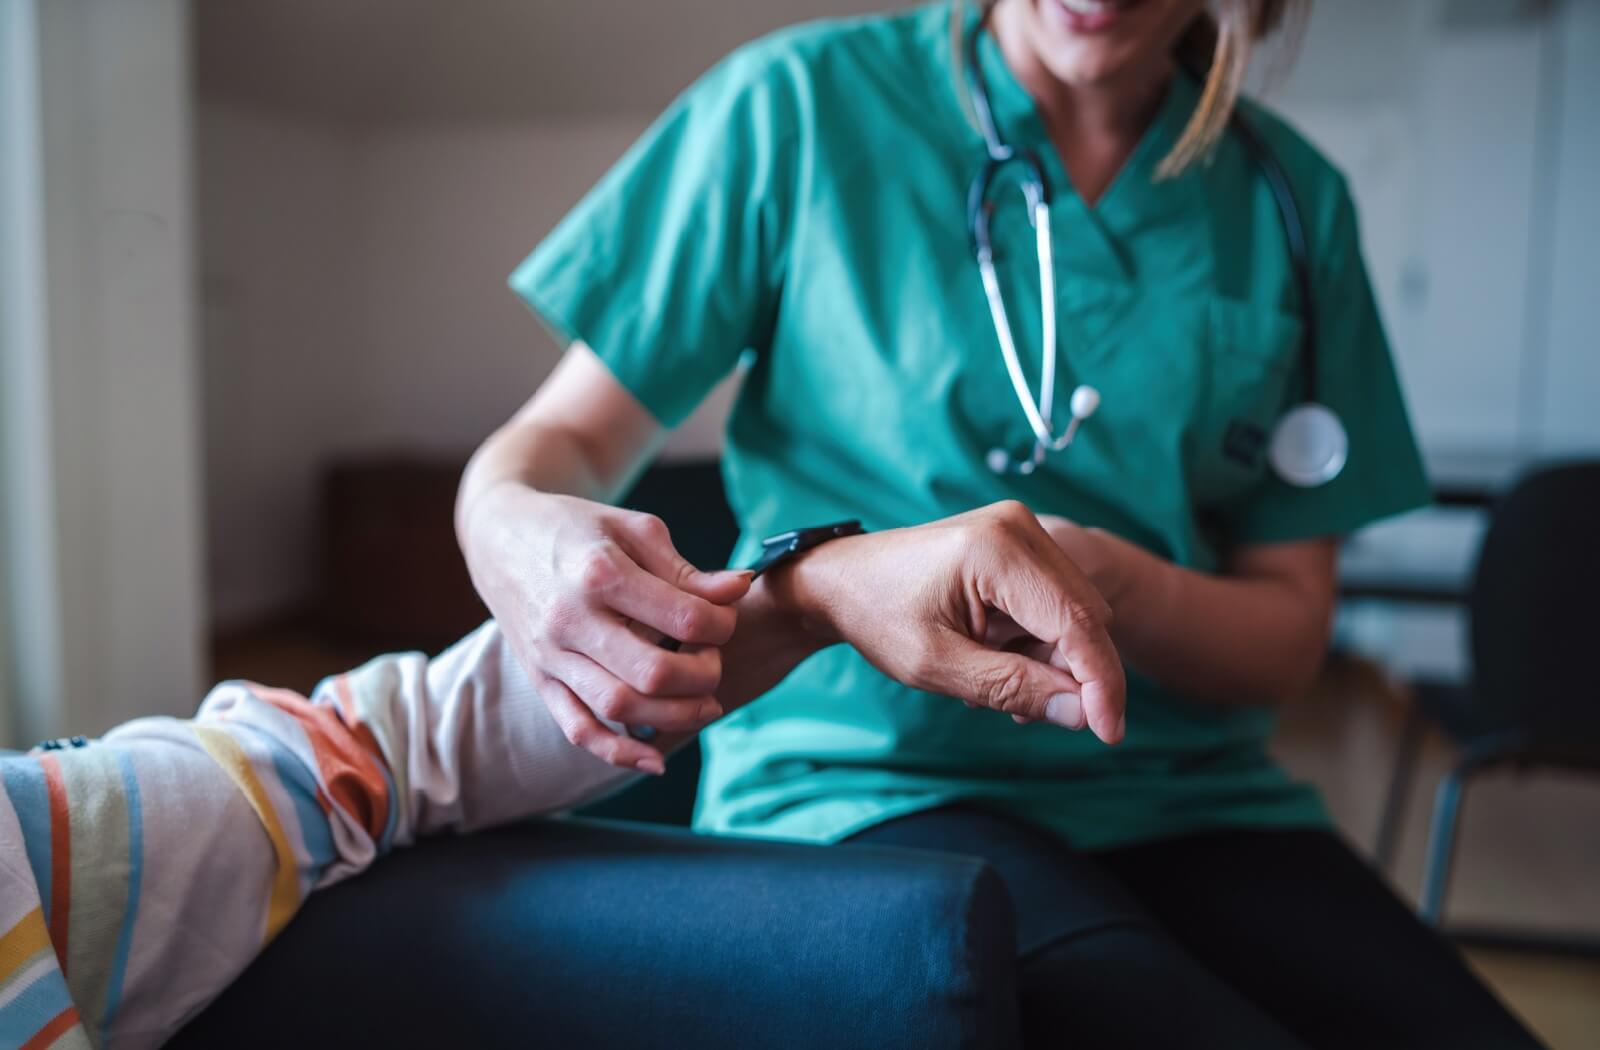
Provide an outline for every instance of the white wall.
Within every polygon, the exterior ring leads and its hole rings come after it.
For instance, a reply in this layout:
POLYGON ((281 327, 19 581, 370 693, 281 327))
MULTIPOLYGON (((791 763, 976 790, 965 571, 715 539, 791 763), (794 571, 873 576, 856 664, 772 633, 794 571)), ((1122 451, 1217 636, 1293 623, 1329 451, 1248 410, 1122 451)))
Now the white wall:
POLYGON ((1600 136, 1592 104, 1597 88, 1595 57, 1600 47, 1600 8, 1580 0, 1544 6, 1505 0, 1424 0, 1403 4, 1377 0, 1316 4, 1298 65, 1268 96, 1345 169, 1357 196, 1368 259, 1418 429, 1431 452, 1543 452, 1566 448, 1600 449, 1600 422, 1577 407, 1584 391, 1600 387, 1591 334, 1600 323, 1592 295, 1600 250, 1586 232, 1600 227, 1593 175, 1600 136))
POLYGON ((1551 250, 1545 264, 1532 271, 1534 309, 1545 322, 1534 331, 1544 339, 1545 351, 1539 366, 1543 380, 1535 406, 1544 421, 1544 437, 1551 450, 1595 453, 1600 425, 1600 305, 1600 140, 1600 4, 1568 0, 1547 59, 1560 102, 1551 150, 1551 179, 1540 187, 1547 196, 1547 224, 1551 229, 1551 250))
POLYGON ((201 593, 198 448, 193 350, 187 8, 183 0, 147 0, 136 5, 98 0, 10 0, 30 5, 33 86, 27 118, 38 132, 11 161, 13 174, 26 164, 32 174, 8 190, 32 195, 28 222, 8 248, 27 242, 30 257, 5 270, 8 307, 20 302, 29 322, 6 328, 7 426, 4 439, 10 645, 18 717, 6 744, 67 732, 95 733, 138 713, 191 711, 201 688, 203 605, 201 593))

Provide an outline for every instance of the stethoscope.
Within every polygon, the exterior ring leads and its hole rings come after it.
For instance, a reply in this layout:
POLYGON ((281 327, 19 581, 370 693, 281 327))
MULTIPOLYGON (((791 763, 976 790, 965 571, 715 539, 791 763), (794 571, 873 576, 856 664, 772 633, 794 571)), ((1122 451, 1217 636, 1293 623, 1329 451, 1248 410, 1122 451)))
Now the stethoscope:
MULTIPOLYGON (((981 279, 1008 376, 1036 441, 1030 454, 1020 458, 1003 448, 992 448, 985 460, 994 473, 1032 474, 1048 455, 1070 446, 1082 424, 1100 407, 1099 390, 1087 384, 1076 387, 1069 400, 1070 421, 1059 435, 1052 429, 1056 378, 1056 306, 1049 190, 1038 155, 1031 149, 1008 146, 999 134, 978 59, 980 24, 966 39, 965 73, 970 101, 987 149, 985 163, 968 190, 968 220, 981 279), (988 195, 997 175, 1008 165, 1021 166, 1020 187, 1035 234, 1040 286, 1042 363, 1039 396, 1035 399, 1024 374, 995 268, 988 195)), ((1272 430, 1266 458, 1279 477, 1292 485, 1315 488, 1339 475, 1348 456, 1348 435, 1336 412, 1317 400, 1315 327, 1308 247, 1301 215, 1284 172, 1275 157, 1244 120, 1235 113, 1230 126, 1246 146, 1272 193, 1283 225, 1304 323, 1299 352, 1305 380, 1305 400, 1282 414, 1272 430)))

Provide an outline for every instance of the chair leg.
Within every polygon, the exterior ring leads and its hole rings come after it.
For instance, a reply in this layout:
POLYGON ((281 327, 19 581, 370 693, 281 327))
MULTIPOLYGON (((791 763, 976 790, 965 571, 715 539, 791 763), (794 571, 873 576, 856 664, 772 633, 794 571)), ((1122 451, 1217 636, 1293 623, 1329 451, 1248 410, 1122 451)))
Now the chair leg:
POLYGON ((1471 774, 1473 762, 1466 760, 1458 764, 1440 783, 1436 793, 1419 910, 1423 920, 1436 928, 1441 924, 1444 902, 1454 855, 1461 803, 1467 776, 1471 774))
POLYGON ((1375 859, 1379 870, 1387 873, 1393 864, 1406 809, 1425 732, 1425 720, 1418 705, 1413 701, 1409 706, 1401 736, 1397 746, 1395 761, 1375 843, 1375 859))

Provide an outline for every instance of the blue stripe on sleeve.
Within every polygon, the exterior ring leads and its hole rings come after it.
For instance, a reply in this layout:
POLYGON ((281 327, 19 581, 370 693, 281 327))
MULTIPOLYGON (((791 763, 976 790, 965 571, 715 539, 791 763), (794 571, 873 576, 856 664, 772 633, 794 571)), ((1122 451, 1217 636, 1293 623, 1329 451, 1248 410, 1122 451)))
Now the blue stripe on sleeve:
POLYGON ((43 770, 35 758, 27 756, 8 756, 0 759, 0 778, 16 812, 22 833, 27 856, 36 884, 45 921, 49 924, 51 913, 51 829, 47 788, 43 770))
POLYGON ((0 1012, 0 1046, 15 1047, 23 1045, 43 1027, 72 1004, 66 982, 59 969, 52 967, 16 995, 0 1012))
POLYGON ((311 863, 310 882, 314 882, 335 858, 336 853, 328 816, 317 802, 318 786, 313 774, 288 747, 269 734, 261 733, 260 737, 271 754, 274 768, 294 804, 302 841, 311 863))
POLYGON ((141 795, 131 756, 127 751, 118 748, 116 755, 120 770, 128 817, 129 869, 126 904, 112 969, 107 987, 105 1008, 102 1014, 101 1037, 105 1041, 120 1001, 139 903, 143 862, 144 858, 141 795))

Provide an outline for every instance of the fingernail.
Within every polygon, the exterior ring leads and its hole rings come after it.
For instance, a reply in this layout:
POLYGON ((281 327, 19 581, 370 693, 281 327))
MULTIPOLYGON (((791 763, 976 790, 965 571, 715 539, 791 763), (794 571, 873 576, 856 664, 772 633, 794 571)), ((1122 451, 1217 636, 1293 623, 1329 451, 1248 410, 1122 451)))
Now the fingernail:
POLYGON ((1126 714, 1125 710, 1119 716, 1118 726, 1116 736, 1119 740, 1125 738, 1126 728, 1126 714))
POLYGON ((664 764, 659 758, 651 756, 638 760, 635 767, 640 771, 649 774, 658 776, 664 774, 664 764))
POLYGON ((702 703, 697 713, 698 720, 703 723, 707 723, 721 717, 723 713, 723 709, 719 703, 712 701, 707 701, 702 703))
POLYGON ((1062 693, 1053 696, 1047 701, 1045 712, 1046 718, 1052 723, 1076 730, 1082 729, 1084 725, 1084 715, 1080 696, 1069 693, 1062 693))

